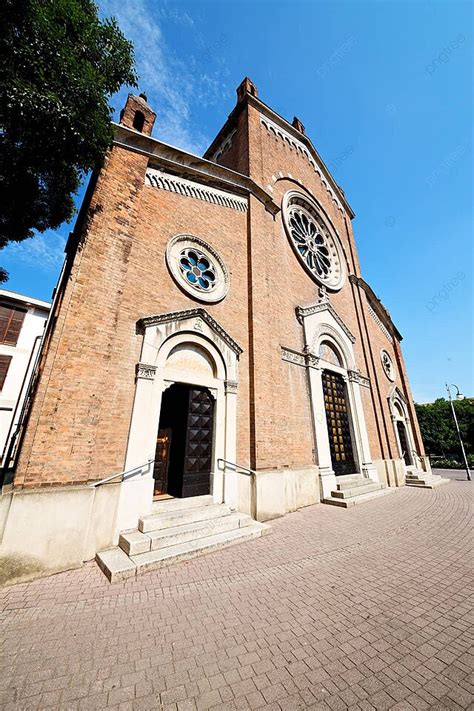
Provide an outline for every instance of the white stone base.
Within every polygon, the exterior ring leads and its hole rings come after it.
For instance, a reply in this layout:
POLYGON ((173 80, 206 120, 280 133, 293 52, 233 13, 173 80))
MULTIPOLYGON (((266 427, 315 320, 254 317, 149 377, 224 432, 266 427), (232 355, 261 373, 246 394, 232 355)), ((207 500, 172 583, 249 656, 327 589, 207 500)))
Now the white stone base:
POLYGON ((239 494, 239 510, 251 514, 257 521, 267 521, 284 515, 305 506, 319 503, 320 497, 318 466, 311 466, 294 469, 286 469, 262 471, 256 471, 253 482, 251 477, 241 476, 239 494))
POLYGON ((86 486, 63 487, 6 493, 0 496, 0 535, 3 531, 0 543, 0 581, 10 584, 35 578, 80 566, 83 562, 94 558, 96 551, 111 546, 113 542, 120 484, 107 484, 97 488, 86 486))
POLYGON ((390 487, 399 487, 405 485, 406 473, 406 467, 403 459, 382 459, 373 461, 378 473, 378 480, 390 487))

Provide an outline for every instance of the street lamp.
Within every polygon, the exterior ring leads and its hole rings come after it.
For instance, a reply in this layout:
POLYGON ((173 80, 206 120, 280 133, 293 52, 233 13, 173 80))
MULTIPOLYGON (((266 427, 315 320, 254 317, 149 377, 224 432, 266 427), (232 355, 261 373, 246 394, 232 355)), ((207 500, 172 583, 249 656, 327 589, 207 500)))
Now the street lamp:
MULTIPOLYGON (((459 427, 450 390, 450 386, 446 383, 446 387, 448 394, 454 421, 460 445, 464 462, 464 465, 466 470, 467 480, 471 481, 470 471, 459 427)), ((455 385, 452 384, 450 385, 456 389, 456 400, 463 400, 464 396, 460 393, 459 388, 455 385)))

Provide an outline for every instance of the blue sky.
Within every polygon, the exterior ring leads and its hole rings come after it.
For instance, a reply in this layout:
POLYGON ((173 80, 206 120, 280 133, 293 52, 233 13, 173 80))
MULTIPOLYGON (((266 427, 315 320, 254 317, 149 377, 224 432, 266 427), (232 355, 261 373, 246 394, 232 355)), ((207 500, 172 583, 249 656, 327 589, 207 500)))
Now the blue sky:
MULTIPOLYGON (((444 394, 444 380, 456 383, 465 394, 474 395, 473 369, 472 136, 472 10, 469 2, 430 0, 426 2, 340 1, 171 2, 148 0, 102 0, 99 4, 102 14, 115 14, 124 32, 135 44, 140 86, 158 114, 154 135, 160 139, 201 154, 222 125, 235 102, 235 89, 246 74, 255 80, 261 99, 289 120, 296 114, 348 197, 355 212, 354 228, 364 277, 386 305, 404 338, 403 347, 416 401, 426 402, 444 394)), ((6 288, 48 300, 62 263, 62 252, 71 224, 2 251, 0 263, 11 272, 6 288)), ((127 92, 125 88, 112 101, 117 117, 127 92)))

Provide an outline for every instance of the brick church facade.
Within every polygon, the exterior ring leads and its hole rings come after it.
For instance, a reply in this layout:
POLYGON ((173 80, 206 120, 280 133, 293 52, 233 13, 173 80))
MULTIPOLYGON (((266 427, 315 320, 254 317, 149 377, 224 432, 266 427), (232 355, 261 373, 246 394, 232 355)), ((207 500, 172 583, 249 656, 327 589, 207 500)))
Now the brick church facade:
POLYGON ((103 167, 91 182, 69 243, 64 270, 58 285, 30 407, 18 440, 14 474, 3 495, 9 497, 9 513, 4 519, 3 552, 46 570, 62 569, 93 557, 96 552, 116 544, 119 532, 136 527, 139 517, 150 513, 156 496, 190 497, 211 494, 213 498, 262 522, 316 502, 345 503, 340 483, 355 481, 374 496, 405 484, 406 475, 428 469, 400 345, 401 338, 388 313, 361 274, 351 222, 355 214, 297 118, 288 123, 259 99, 255 85, 246 78, 237 90, 237 104, 202 159, 151 137, 155 116, 144 96, 129 96, 103 167))

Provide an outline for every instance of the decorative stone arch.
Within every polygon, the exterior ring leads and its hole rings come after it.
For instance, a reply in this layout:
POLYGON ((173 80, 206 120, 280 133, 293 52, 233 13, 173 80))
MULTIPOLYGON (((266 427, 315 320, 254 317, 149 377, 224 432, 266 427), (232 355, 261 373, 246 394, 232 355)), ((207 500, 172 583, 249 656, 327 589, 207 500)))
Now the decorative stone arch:
POLYGON ((305 350, 307 357, 309 384, 322 493, 323 498, 329 497, 337 484, 336 476, 332 465, 328 426, 323 389, 323 370, 330 370, 339 374, 345 382, 351 422, 351 432, 356 473, 360 473, 374 481, 378 481, 377 471, 372 461, 362 401, 361 387, 370 387, 370 381, 356 370, 353 346, 356 339, 347 326, 334 309, 324 289, 322 288, 319 303, 297 309, 297 318, 303 327, 304 333, 305 350), (319 352, 320 346, 325 340, 329 342, 340 355, 341 366, 322 360, 319 352))
POLYGON ((348 371, 355 371, 355 365, 353 352, 343 337, 339 329, 327 323, 322 323, 315 329, 311 346, 311 352, 318 356, 321 343, 326 340, 332 343, 341 356, 344 369, 348 371))
POLYGON ((415 457, 418 457, 416 450, 407 401, 400 389, 395 384, 391 389, 388 398, 389 409, 394 428, 400 458, 404 459, 406 466, 416 468, 416 464, 415 457), (400 427, 403 427, 409 451, 406 453, 406 445, 402 440, 404 435, 400 427))
MULTIPOLYGON (((146 463, 154 460, 163 392, 175 382, 207 388, 215 401, 213 463, 211 474, 211 490, 215 503, 224 501, 232 506, 237 505, 237 474, 228 473, 224 476, 217 464, 218 459, 236 460, 236 406, 238 379, 238 359, 243 350, 204 308, 195 308, 181 311, 144 317, 137 323, 138 331, 143 337, 140 361, 136 367, 136 387, 124 470, 138 469, 146 463)), ((134 476, 122 482, 117 524, 117 531, 135 527, 139 517, 151 512, 153 497, 153 466, 151 463, 140 476, 134 476)))

